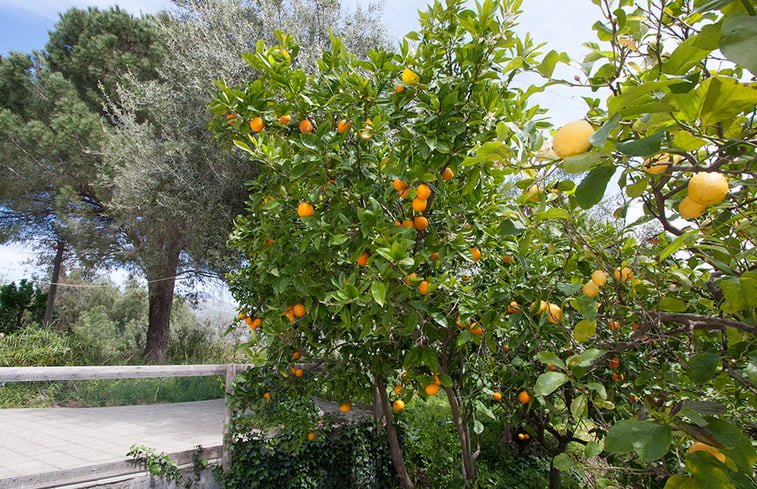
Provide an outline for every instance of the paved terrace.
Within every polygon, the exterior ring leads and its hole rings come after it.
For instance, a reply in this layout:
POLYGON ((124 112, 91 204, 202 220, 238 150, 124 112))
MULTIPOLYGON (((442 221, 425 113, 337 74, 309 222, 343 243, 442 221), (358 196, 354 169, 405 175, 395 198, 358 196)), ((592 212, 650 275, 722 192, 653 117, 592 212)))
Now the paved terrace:
POLYGON ((19 489, 23 487, 53 487, 71 477, 62 473, 77 474, 80 480, 86 480, 86 473, 107 474, 109 465, 115 471, 118 466, 122 472, 127 460, 126 453, 133 444, 154 448, 158 452, 176 453, 192 450, 197 444, 207 448, 217 447, 205 456, 212 459, 220 453, 224 420, 224 399, 181 403, 97 408, 64 408, 0 409, 0 489, 19 489))

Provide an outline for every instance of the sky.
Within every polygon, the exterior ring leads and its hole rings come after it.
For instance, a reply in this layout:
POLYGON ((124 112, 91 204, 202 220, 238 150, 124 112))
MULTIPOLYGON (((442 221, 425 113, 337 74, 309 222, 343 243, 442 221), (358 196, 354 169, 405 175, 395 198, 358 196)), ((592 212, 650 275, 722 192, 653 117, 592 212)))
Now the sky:
MULTIPOLYGON (((133 14, 153 13, 170 6, 169 0, 0 0, 0 55, 5 56, 11 51, 30 52, 43 49, 60 13, 72 7, 85 8, 90 5, 105 9, 114 4, 133 14)), ((599 9, 589 0, 523 0, 522 12, 516 32, 522 36, 529 32, 537 42, 547 43, 543 49, 545 53, 551 49, 567 52, 573 60, 580 61, 588 51, 581 43, 595 39, 591 26, 599 17, 599 9)), ((554 86, 544 93, 533 96, 533 102, 549 109, 548 116, 556 126, 584 117, 586 107, 581 97, 592 93, 564 87, 554 86)), ((427 0, 384 0, 383 21, 392 40, 400 40, 407 32, 418 29, 417 11, 426 9, 427 0)), ((40 274, 40 269, 32 264, 35 255, 29 246, 0 246, 0 283, 40 274)), ((578 69, 564 66, 556 70, 556 75, 568 79, 579 73, 578 69)), ((368 0, 343 0, 343 5, 348 8, 357 4, 366 5, 368 0)), ((528 83, 527 79, 520 79, 515 82, 522 88, 528 83)))

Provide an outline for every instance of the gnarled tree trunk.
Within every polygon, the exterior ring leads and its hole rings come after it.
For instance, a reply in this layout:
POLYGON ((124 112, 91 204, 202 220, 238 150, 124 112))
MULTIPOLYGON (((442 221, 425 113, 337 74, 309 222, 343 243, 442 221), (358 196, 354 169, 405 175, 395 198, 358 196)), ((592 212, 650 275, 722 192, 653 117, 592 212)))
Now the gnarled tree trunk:
POLYGON ((385 418, 388 441, 390 446, 390 451, 393 464, 404 489, 413 489, 414 486, 408 474, 404 461, 396 430, 393 421, 392 409, 386 391, 386 384, 382 374, 378 374, 375 379, 375 383, 378 391, 378 401, 382 409, 385 418))
POLYGON ((175 281, 178 266, 180 250, 177 246, 166 249, 160 260, 147 270, 149 302, 149 319, 146 346, 144 354, 145 360, 150 363, 165 363, 167 359, 171 314, 174 295, 175 281))
POLYGON ((54 308, 55 300, 57 292, 58 284, 62 266, 63 257, 65 250, 65 242, 60 237, 57 242, 56 255, 53 262, 53 269, 47 298, 43 324, 46 328, 50 325, 54 308))

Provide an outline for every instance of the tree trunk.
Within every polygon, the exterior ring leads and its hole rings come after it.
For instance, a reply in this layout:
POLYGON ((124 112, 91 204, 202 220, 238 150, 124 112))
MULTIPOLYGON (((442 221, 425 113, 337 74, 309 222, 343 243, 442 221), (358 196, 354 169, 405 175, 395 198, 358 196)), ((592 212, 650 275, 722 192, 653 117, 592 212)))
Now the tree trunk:
POLYGON ((454 423, 461 443, 461 453, 463 468, 463 475, 466 481, 466 487, 473 487, 476 479, 475 465, 470 442, 470 433, 467 422, 465 418, 465 413, 460 411, 460 406, 457 401, 454 390, 450 387, 443 387, 448 398, 454 423))
POLYGON ((63 240, 59 238, 57 244, 56 254, 53 263, 53 269, 49 287, 43 322, 44 327, 49 327, 52 317, 58 285, 60 275, 62 266, 63 256, 65 249, 65 244, 63 240))
POLYGON ((157 264, 154 268, 146 273, 148 281, 149 309, 148 329, 144 356, 146 361, 150 363, 165 363, 167 359, 171 313, 174 295, 175 278, 180 250, 175 250, 162 256, 162 263, 157 264))
POLYGON ((375 379, 375 383, 378 391, 379 403, 381 406, 385 417, 387 434, 392 461, 396 472, 401 481, 402 485, 404 489, 413 489, 414 486, 407 472, 397 435, 396 428, 393 423, 392 407, 389 402, 386 391, 386 385, 382 374, 378 374, 375 379))
POLYGON ((561 476, 560 472, 554 465, 554 459, 550 462, 549 485, 549 489, 559 489, 561 484, 561 476))

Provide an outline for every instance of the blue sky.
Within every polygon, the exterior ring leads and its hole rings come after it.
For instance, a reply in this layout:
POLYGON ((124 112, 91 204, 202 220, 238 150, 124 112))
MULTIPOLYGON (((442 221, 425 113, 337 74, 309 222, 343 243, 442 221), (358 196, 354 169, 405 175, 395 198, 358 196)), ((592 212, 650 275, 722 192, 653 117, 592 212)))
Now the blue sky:
MULTIPOLYGON (((72 7, 85 8, 90 5, 105 8, 116 4, 135 15, 155 12, 171 5, 169 0, 0 0, 0 55, 6 56, 9 51, 29 52, 42 49, 60 13, 72 7)), ((599 9, 589 0, 524 0, 519 25, 516 30, 521 36, 530 32, 536 41, 548 43, 543 52, 553 49, 567 52, 573 59, 580 61, 588 50, 580 45, 595 38, 591 26, 599 17, 599 9)), ((549 109, 549 117, 556 126, 585 116, 586 107, 580 96, 591 95, 589 91, 556 87, 533 98, 533 102, 549 109)), ((397 40, 410 30, 417 29, 417 9, 425 10, 427 0, 385 0, 383 20, 391 37, 397 40)), ((39 269, 29 263, 35 256, 31 249, 18 246, 0 246, 0 282, 28 277, 34 272, 39 273, 39 269)), ((561 67, 557 73, 567 80, 580 72, 575 68, 561 67)), ((354 5, 356 1, 364 5, 368 0, 343 0, 345 6, 354 5)), ((518 83, 522 85, 528 83, 527 79, 521 79, 518 83)))

